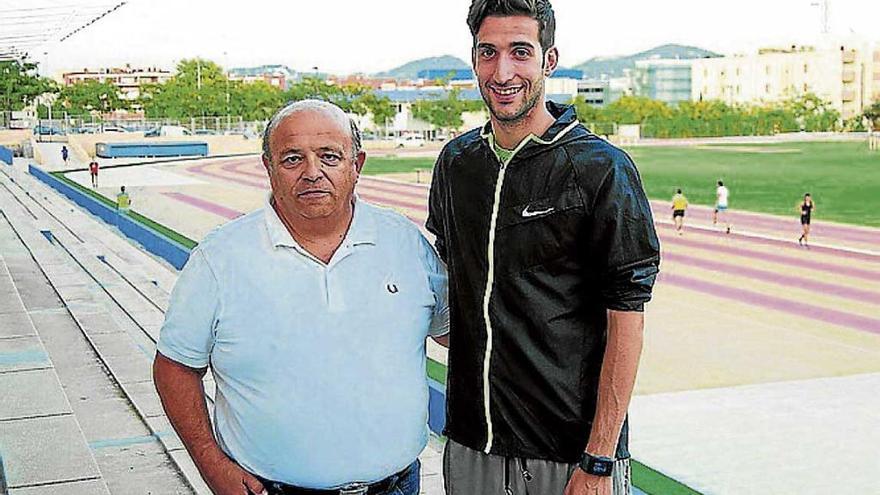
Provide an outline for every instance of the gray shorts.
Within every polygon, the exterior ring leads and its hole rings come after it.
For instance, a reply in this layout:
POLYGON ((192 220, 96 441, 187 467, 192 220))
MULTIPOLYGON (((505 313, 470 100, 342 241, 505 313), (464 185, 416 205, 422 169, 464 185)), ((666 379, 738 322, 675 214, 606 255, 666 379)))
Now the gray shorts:
MULTIPOLYGON (((567 484, 577 465, 536 459, 507 458, 477 451, 447 439, 443 460, 444 487, 447 495, 562 495, 567 484), (522 471, 527 471, 531 480, 526 481, 527 476, 522 471)), ((612 475, 613 495, 629 495, 631 491, 630 459, 616 461, 612 475)))

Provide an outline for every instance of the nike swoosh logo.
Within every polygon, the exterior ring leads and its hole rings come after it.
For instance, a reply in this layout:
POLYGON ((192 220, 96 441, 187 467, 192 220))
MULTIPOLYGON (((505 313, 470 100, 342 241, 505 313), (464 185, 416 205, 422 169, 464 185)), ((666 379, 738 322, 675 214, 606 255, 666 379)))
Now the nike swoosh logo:
POLYGON ((531 205, 527 205, 523 210, 521 214, 523 218, 528 218, 542 215, 547 214, 552 212, 556 209, 552 207, 547 209, 533 211, 529 210, 531 205))

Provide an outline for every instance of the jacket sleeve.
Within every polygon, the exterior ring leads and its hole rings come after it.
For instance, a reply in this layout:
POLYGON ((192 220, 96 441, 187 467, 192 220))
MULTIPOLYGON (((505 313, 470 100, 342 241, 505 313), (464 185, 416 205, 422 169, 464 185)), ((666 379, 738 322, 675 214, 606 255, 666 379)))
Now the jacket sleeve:
POLYGON ((590 263, 598 270, 600 286, 598 292, 607 309, 623 311, 643 311, 645 305, 651 298, 654 282, 659 271, 660 249, 650 207, 635 165, 627 154, 619 150, 594 158, 609 161, 606 174, 594 194, 590 195, 592 200, 592 216, 586 237, 589 248, 590 263))
POLYGON ((445 229, 446 215, 445 173, 443 164, 445 156, 447 152, 445 148, 438 157, 434 167, 428 203, 428 216, 426 222, 426 229, 435 236, 435 247, 439 256, 444 262, 448 263, 446 247, 446 233, 445 229))

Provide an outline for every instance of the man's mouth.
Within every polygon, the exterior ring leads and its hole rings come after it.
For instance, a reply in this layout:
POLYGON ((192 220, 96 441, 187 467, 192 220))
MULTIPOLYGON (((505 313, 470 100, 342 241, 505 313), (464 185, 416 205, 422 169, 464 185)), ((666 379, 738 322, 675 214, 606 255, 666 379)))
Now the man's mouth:
POLYGON ((505 87, 490 86, 489 87, 494 94, 500 98, 505 99, 512 97, 522 90, 523 86, 521 85, 505 87))
POLYGON ((301 198, 314 198, 319 197, 330 194, 330 192, 326 190, 314 189, 310 190, 302 191, 297 193, 297 196, 301 198))

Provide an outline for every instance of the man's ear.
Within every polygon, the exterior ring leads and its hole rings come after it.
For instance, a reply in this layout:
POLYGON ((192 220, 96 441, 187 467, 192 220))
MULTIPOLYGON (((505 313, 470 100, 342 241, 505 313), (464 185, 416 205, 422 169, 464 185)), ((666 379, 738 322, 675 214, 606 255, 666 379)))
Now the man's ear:
POLYGON ((261 160, 265 169, 266 169, 268 175, 271 171, 271 161, 269 157, 268 157, 264 154, 261 155, 261 160))
POLYGON ((545 77, 550 77, 556 69, 558 65, 558 56, 559 58, 558 49, 554 46, 545 52, 544 61, 544 73, 545 77))
POLYGON ((354 161, 354 166, 358 176, 361 172, 366 160, 366 153, 363 151, 359 151, 354 161))

